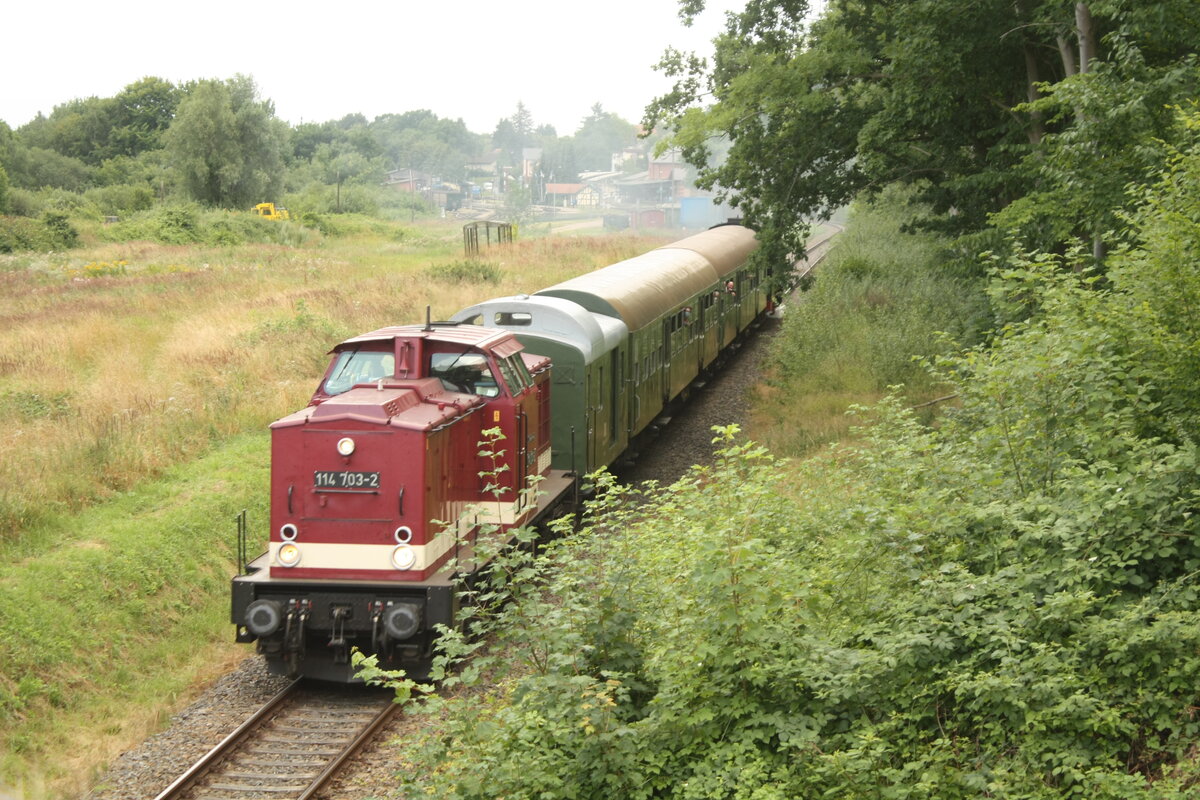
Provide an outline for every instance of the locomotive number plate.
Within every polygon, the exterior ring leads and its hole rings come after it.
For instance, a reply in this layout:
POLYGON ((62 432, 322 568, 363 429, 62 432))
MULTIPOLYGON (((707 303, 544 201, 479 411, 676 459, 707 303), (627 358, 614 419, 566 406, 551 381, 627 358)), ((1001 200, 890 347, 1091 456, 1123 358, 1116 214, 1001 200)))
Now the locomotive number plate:
POLYGON ((332 471, 314 471, 314 486, 318 489, 361 489, 366 490, 380 488, 380 472, 332 471))

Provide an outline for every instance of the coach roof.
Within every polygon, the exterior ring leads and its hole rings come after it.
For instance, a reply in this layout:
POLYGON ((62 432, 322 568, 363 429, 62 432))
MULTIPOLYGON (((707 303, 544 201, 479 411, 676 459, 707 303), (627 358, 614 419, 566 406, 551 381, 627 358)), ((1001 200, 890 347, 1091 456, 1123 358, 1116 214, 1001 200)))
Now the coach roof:
POLYGON ((723 278, 743 263, 756 246, 753 231, 740 226, 731 225, 715 228, 650 252, 566 281, 538 292, 536 296, 561 298, 573 301, 591 311, 623 320, 631 331, 639 330, 706 290, 720 283, 723 278))

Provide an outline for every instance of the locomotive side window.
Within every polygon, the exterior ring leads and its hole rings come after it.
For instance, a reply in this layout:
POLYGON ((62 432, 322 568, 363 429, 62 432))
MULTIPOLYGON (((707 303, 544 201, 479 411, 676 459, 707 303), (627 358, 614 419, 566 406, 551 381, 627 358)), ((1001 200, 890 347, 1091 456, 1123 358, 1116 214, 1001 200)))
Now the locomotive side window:
POLYGON ((469 394, 476 394, 486 397, 497 397, 500 392, 499 386, 485 356, 477 352, 452 352, 450 353, 433 353, 430 358, 429 375, 440 379, 444 387, 449 390, 469 394))
POLYGON ((355 349, 340 352, 331 371, 322 388, 326 395, 338 395, 361 383, 371 383, 383 378, 391 378, 394 374, 394 354, 389 351, 367 351, 355 349))
POLYGON ((521 391, 524 387, 519 375, 516 370, 511 360, 507 358, 498 358, 497 364, 511 393, 515 395, 521 391))
POLYGON ((511 362, 512 366, 518 377, 519 383, 513 385, 520 386, 529 387, 533 385, 533 379, 520 355, 513 355, 506 359, 511 362))

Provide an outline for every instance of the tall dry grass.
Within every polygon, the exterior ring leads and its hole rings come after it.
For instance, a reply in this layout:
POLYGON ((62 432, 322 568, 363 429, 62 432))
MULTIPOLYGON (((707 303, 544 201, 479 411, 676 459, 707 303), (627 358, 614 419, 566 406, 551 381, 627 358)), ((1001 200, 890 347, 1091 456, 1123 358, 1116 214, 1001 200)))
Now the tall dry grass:
MULTIPOLYGON (((895 201, 857 208, 847 231, 839 236, 828 258, 821 265, 812 289, 789 298, 780 334, 773 340, 767 366, 768 380, 755 389, 751 433, 778 455, 800 456, 851 435, 861 421, 847 413, 854 405, 873 405, 889 393, 898 392, 912 405, 921 405, 947 392, 921 361, 974 342, 987 322, 983 285, 946 269, 946 242, 930 234, 904 233, 905 203, 895 201)), ((925 415, 936 414, 935 406, 924 410, 925 415)))
POLYGON ((661 239, 628 236, 527 239, 485 251, 478 259, 497 279, 481 283, 429 279, 431 267, 463 259, 458 226, 445 225, 397 237, 364 235, 305 248, 258 245, 220 247, 154 245, 149 243, 102 244, 68 253, 0 261, 0 420, 0 551, 17 557, 46 545, 37 534, 41 522, 82 509, 200 453, 233 434, 256 430, 307 402, 330 347, 342 338, 382 326, 423 321, 427 304, 436 320, 488 297, 531 291, 656 246, 661 239))

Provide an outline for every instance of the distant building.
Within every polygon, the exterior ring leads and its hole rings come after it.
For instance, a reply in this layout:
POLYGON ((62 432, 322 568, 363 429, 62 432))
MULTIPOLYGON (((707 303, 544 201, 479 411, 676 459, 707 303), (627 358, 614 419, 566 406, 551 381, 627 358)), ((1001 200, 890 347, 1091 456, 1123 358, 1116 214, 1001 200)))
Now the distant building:
POLYGON ((383 184, 387 188, 420 196, 433 207, 451 210, 461 207, 464 197, 464 189, 458 185, 446 183, 435 177, 423 172, 409 168, 389 171, 383 184))
POLYGON ((620 203, 620 194, 615 182, 623 176, 622 171, 606 171, 604 172, 588 172, 579 174, 581 181, 595 193, 596 200, 595 205, 611 206, 620 203))
POLYGON ((529 186, 536 167, 543 157, 543 149, 536 147, 528 147, 522 149, 522 155, 521 174, 527 186, 529 186))
POLYGON ((601 198, 599 190, 593 186, 585 185, 576 196, 576 203, 578 206, 593 207, 601 206, 601 198))
POLYGON ((497 175, 497 159, 494 157, 484 160, 470 161, 465 164, 465 173, 470 176, 493 176, 497 175))
POLYGON ((581 183, 547 183, 545 187, 545 200, 548 205, 570 207, 579 206, 594 206, 599 204, 599 193, 593 188, 581 183))
POLYGON ((412 193, 418 193, 430 187, 433 179, 430 174, 409 168, 389 171, 383 185, 394 190, 412 193))

